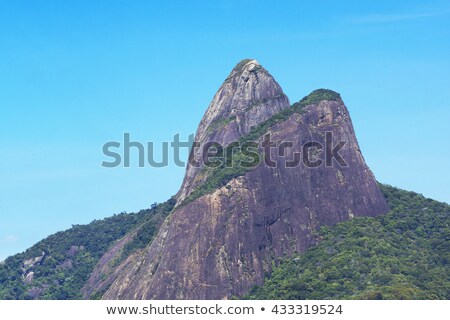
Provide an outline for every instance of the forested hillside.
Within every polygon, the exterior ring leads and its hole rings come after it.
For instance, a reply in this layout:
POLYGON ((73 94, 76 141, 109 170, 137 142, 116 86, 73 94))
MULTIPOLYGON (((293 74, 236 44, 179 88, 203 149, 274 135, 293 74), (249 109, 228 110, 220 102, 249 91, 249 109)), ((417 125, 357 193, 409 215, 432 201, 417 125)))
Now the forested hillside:
POLYGON ((102 220, 98 220, 86 225, 75 225, 70 229, 54 234, 39 242, 26 251, 8 258, 0 266, 0 299, 81 299, 81 294, 80 290, 87 280, 97 262, 109 247, 136 227, 144 225, 131 242, 127 244, 123 254, 128 254, 148 243, 158 229, 160 224, 172 209, 175 201, 172 199, 164 203, 136 213, 122 213, 102 220))
POLYGON ((304 253, 283 261, 275 268, 271 276, 266 279, 264 286, 255 288, 244 298, 249 299, 450 299, 450 206, 424 197, 416 193, 405 191, 385 185, 380 186, 391 207, 391 212, 374 218, 362 217, 341 223, 333 227, 324 227, 318 232, 319 244, 304 253))
MULTIPOLYGON (((303 253, 279 262, 262 287, 255 287, 243 299, 450 299, 450 206, 424 197, 418 193, 404 191, 387 185, 380 186, 391 207, 390 213, 373 218, 360 217, 329 227, 322 227, 316 234, 319 244, 303 253)), ((80 291, 98 260, 111 245, 135 228, 142 226, 132 241, 125 246, 122 254, 123 258, 149 243, 162 222, 172 209, 175 201, 172 199, 153 208, 130 214, 123 213, 85 225, 76 225, 65 231, 59 232, 41 241, 23 253, 8 258, 0 267, 0 299, 81 299, 80 291)))

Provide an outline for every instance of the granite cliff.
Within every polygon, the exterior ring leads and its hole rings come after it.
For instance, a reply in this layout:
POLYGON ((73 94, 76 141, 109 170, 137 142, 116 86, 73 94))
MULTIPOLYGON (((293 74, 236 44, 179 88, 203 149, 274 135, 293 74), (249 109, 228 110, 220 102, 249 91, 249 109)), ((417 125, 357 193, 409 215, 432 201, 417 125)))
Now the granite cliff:
MULTIPOLYGON (((389 207, 360 151, 348 111, 339 94, 329 90, 317 90, 291 106, 288 99, 272 76, 255 60, 243 60, 232 71, 216 94, 199 125, 195 140, 202 146, 209 142, 217 142, 225 147, 233 142, 255 141, 260 159, 270 158, 269 162, 261 161, 250 167, 211 167, 187 165, 185 178, 177 195, 175 208, 162 225, 157 235, 145 248, 134 253, 106 275, 95 269, 84 289, 86 299, 92 293, 103 294, 103 299, 224 299, 245 294, 253 285, 262 285, 265 274, 270 274, 273 265, 278 259, 304 251, 317 243, 316 232, 320 226, 331 225, 360 216, 374 216, 388 212, 389 207), (266 149, 268 133, 272 144, 279 147, 266 149), (96 287, 101 276, 108 286, 96 287), (279 148, 280 144, 288 142, 288 148, 279 148), (300 161, 294 166, 288 164, 296 159, 300 161)), ((192 150, 191 159, 202 160, 202 149, 192 150)), ((103 267, 115 255, 107 251, 99 268, 103 267)), ((243 159, 240 152, 235 158, 243 159)))

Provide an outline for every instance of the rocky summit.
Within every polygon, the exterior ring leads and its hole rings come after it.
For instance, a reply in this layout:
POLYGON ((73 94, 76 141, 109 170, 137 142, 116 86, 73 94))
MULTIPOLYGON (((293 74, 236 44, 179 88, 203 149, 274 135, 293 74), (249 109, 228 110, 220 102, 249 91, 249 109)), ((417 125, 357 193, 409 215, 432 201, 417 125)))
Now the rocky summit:
MULTIPOLYGON (((251 167, 233 166, 204 167, 188 165, 183 183, 175 199, 176 205, 162 224, 157 234, 146 247, 128 256, 117 265, 113 258, 130 236, 124 238, 103 256, 83 290, 86 299, 95 293, 105 299, 226 299, 244 294, 253 286, 263 284, 265 275, 270 274, 274 265, 281 259, 304 251, 318 242, 316 232, 320 226, 331 225, 360 216, 374 216, 388 212, 389 207, 361 153, 348 111, 339 94, 329 90, 317 90, 292 106, 275 79, 255 59, 239 62, 218 90, 201 121, 194 139, 201 145, 214 141, 226 147, 233 142, 255 142, 257 154, 271 161, 260 161, 251 167), (267 148, 268 137, 271 145, 279 147, 267 148), (280 147, 284 143, 287 148, 280 147)), ((201 148, 192 150, 191 159, 201 159, 201 148)), ((236 158, 242 159, 242 155, 238 152, 236 158)))
MULTIPOLYGON (((196 133, 195 141, 202 145, 212 141, 225 145, 235 141, 250 132, 252 128, 258 125, 280 111, 290 106, 289 100, 273 77, 255 60, 245 59, 240 62, 232 71, 217 92, 214 97, 200 123, 196 133)), ((206 177, 202 172, 202 166, 195 167, 188 164, 185 177, 177 197, 179 203, 185 199, 196 187, 203 183, 206 177)), ((201 159, 201 150, 195 150, 191 156, 196 159, 201 159)))

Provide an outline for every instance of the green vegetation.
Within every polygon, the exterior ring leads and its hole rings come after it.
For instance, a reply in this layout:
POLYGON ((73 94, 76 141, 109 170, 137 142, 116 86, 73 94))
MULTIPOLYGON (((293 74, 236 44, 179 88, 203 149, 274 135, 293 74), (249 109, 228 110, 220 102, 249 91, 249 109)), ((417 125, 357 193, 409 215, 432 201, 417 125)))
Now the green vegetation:
POLYGON ((142 223, 138 229, 134 238, 124 246, 120 255, 119 259, 114 261, 117 266, 129 256, 139 249, 144 248, 150 244, 157 233, 161 224, 173 209, 176 203, 176 199, 172 198, 171 199, 155 207, 151 215, 148 215, 146 221, 142 223))
POLYGON ((215 121, 212 122, 208 127, 207 131, 210 132, 216 131, 221 128, 225 126, 231 122, 232 121, 236 119, 236 116, 231 116, 233 117, 223 119, 219 119, 215 121))
POLYGON ((135 237, 124 249, 122 253, 122 258, 149 243, 158 229, 160 223, 173 208, 174 200, 172 199, 164 203, 149 209, 132 214, 123 213, 101 220, 96 220, 86 225, 75 225, 70 229, 54 234, 39 242, 23 253, 8 258, 0 266, 0 299, 80 299, 81 295, 80 291, 98 261, 111 245, 135 228, 144 224, 135 237), (25 276, 34 273, 32 283, 26 283, 25 276))
POLYGON ((240 61, 234 68, 234 70, 238 72, 241 71, 242 68, 249 62, 253 60, 254 59, 244 59, 240 61))
POLYGON ((307 96, 303 98, 300 102, 304 105, 318 104, 319 102, 324 100, 333 101, 342 101, 341 98, 340 94, 334 91, 327 89, 317 89, 312 92, 307 96))
POLYGON ((256 287, 243 298, 250 299, 450 299, 450 206, 424 197, 413 192, 408 192, 381 184, 381 188, 391 207, 391 211, 387 214, 373 218, 363 217, 340 223, 333 227, 322 227, 317 236, 320 240, 318 245, 297 256, 281 261, 262 287, 256 287))
POLYGON ((182 205, 189 203, 202 196, 213 192, 217 189, 225 185, 233 179, 243 175, 255 166, 241 166, 242 161, 248 161, 247 157, 243 155, 239 149, 235 149, 235 153, 230 151, 237 146, 241 146, 248 142, 258 141, 272 127, 282 122, 286 121, 289 117, 295 113, 301 114, 304 107, 312 104, 316 104, 323 100, 336 101, 340 101, 340 95, 333 91, 325 89, 318 89, 290 107, 282 110, 257 126, 252 129, 247 135, 241 137, 238 141, 227 146, 224 154, 231 154, 233 158, 227 159, 227 163, 234 163, 231 167, 223 163, 220 167, 206 169, 203 173, 207 175, 207 180, 198 187, 183 201, 182 205))

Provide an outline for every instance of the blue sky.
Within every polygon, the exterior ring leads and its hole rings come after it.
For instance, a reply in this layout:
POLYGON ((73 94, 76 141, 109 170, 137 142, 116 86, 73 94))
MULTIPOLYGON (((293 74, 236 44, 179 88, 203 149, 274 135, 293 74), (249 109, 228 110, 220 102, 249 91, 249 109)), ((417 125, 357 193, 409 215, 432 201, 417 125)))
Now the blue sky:
POLYGON ((133 140, 160 142, 169 140, 178 132, 183 138, 194 132, 213 95, 235 64, 243 58, 255 58, 273 74, 293 103, 317 88, 329 88, 340 92, 350 112, 365 159, 379 181, 422 193, 438 200, 450 202, 449 177, 450 153, 447 130, 450 122, 450 5, 446 1, 302 1, 239 1, 2 1, 0 7, 0 260, 11 254, 22 251, 45 236, 76 224, 82 224, 123 211, 132 212, 166 200, 179 189, 185 169, 173 165, 163 169, 145 168, 102 168, 102 146, 106 141, 121 140, 124 132, 129 132, 133 140))

